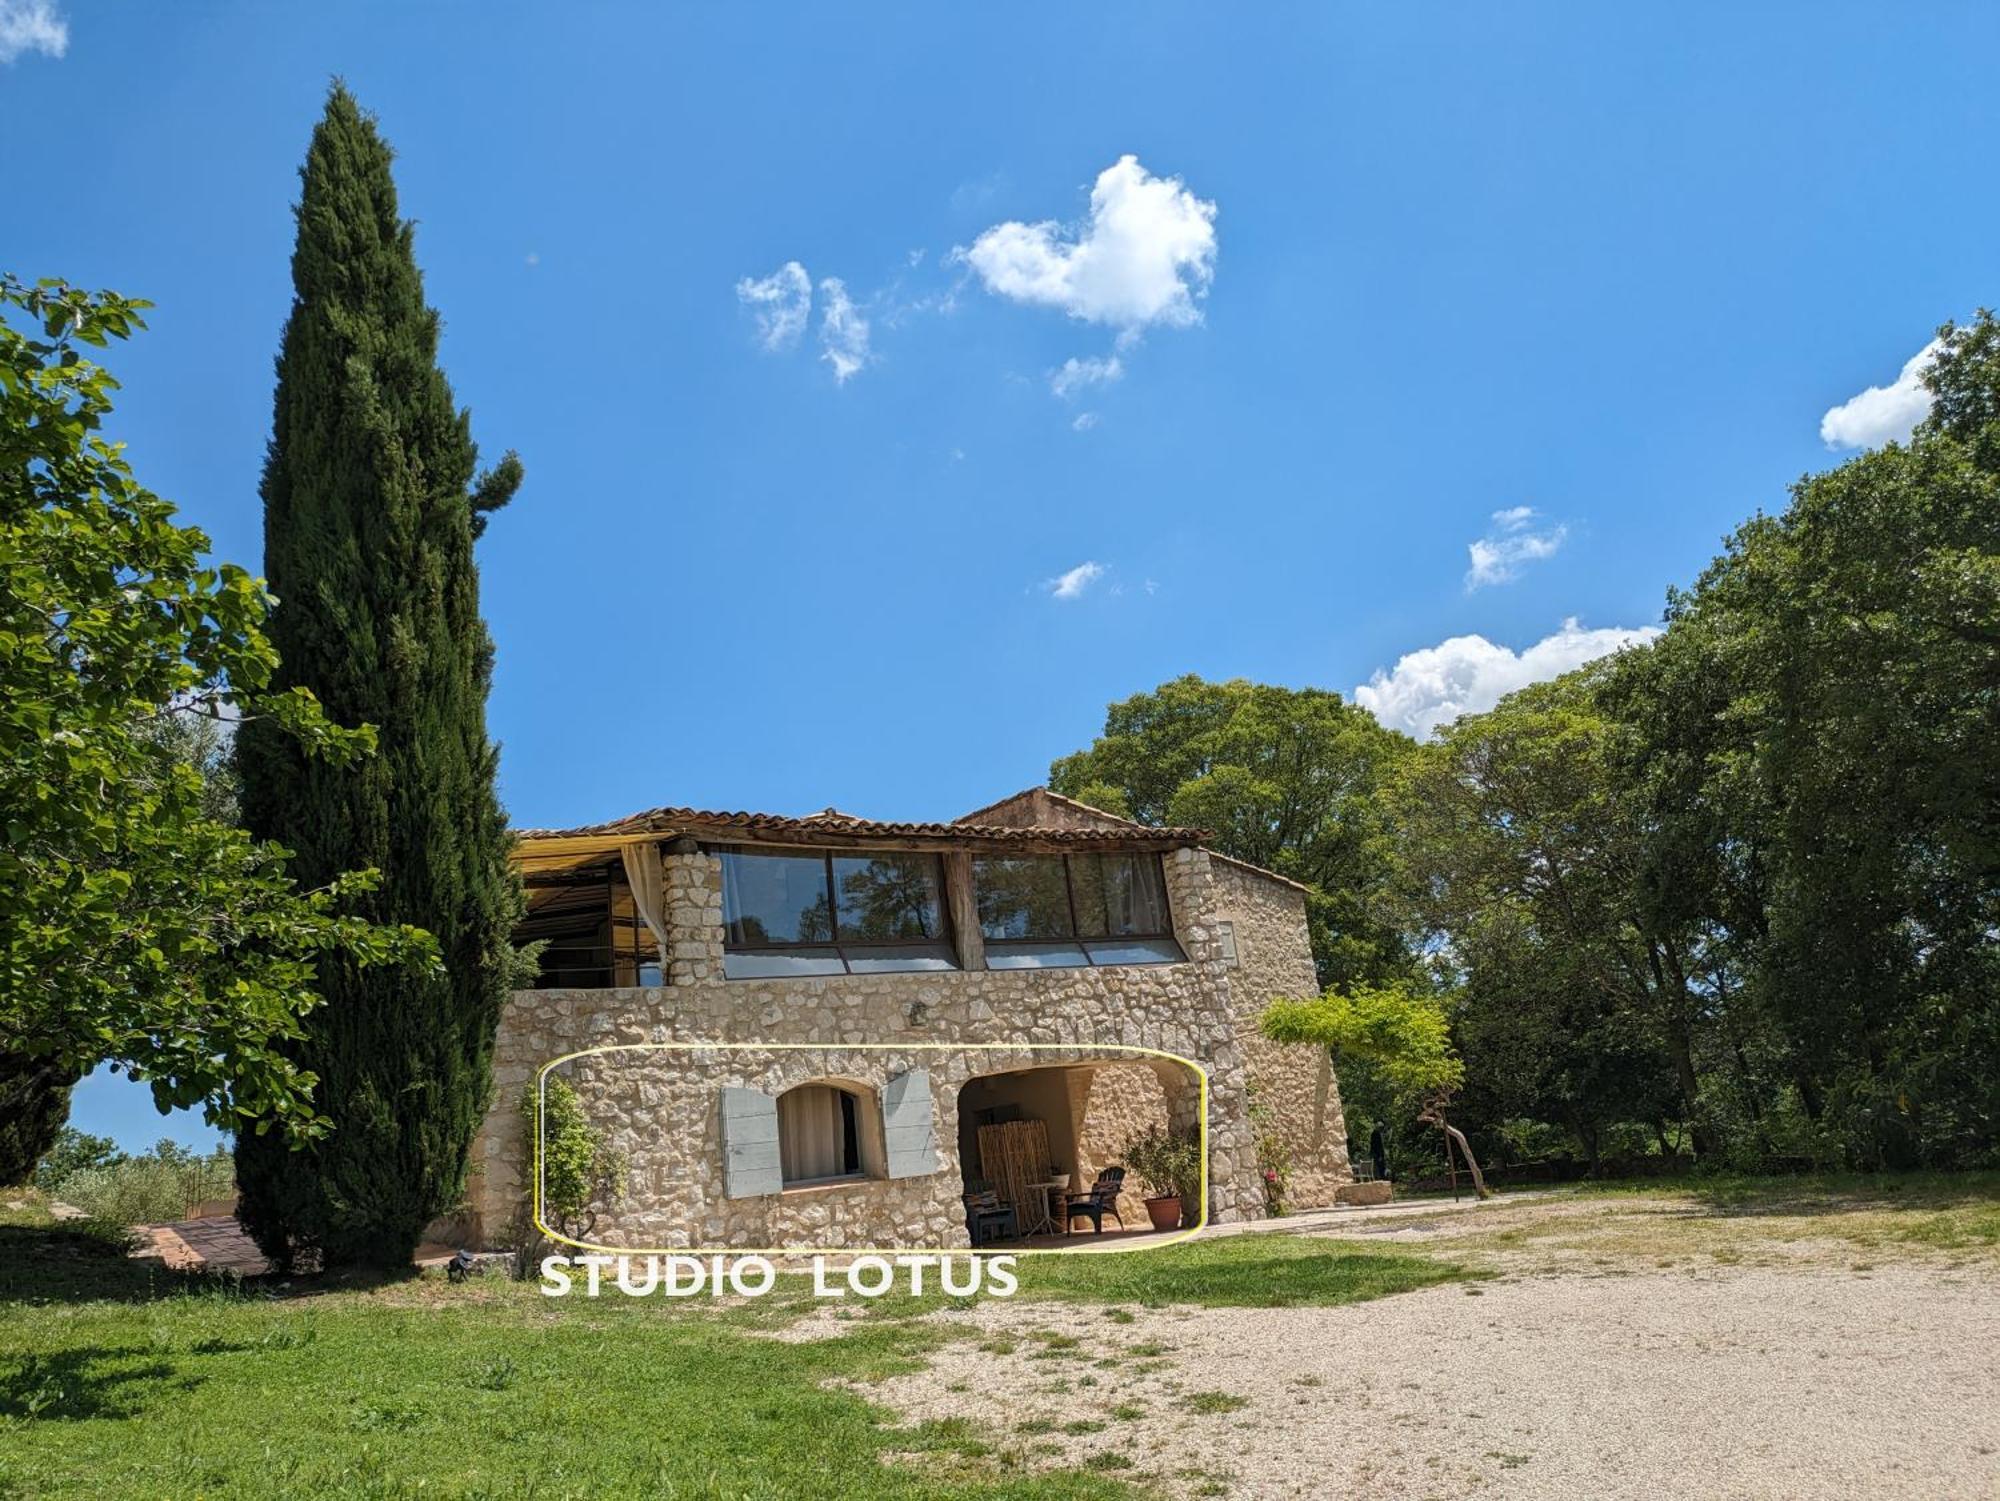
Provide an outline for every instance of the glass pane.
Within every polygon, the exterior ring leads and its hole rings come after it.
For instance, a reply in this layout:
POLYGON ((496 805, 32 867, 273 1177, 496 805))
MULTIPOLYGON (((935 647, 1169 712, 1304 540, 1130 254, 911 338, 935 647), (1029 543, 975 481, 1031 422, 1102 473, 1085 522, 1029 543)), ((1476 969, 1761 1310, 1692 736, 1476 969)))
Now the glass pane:
POLYGON ((1156 855, 1072 855, 1071 877, 1075 890, 1079 931, 1084 936, 1120 936, 1130 934, 1162 934, 1170 932, 1160 862, 1156 855))
POLYGON ((751 952, 725 951, 724 972, 726 978, 786 977, 845 974, 845 969, 837 950, 800 948, 786 950, 751 952))
POLYGON ((725 944, 739 947, 802 942, 826 943, 833 937, 823 857, 723 853, 725 944))
POLYGON ((1059 857, 996 857, 974 859, 975 890, 982 932, 990 939, 1047 939, 1071 937, 1072 927, 1062 862, 1059 857))
POLYGON ((834 883, 838 902, 838 937, 842 942, 939 939, 943 935, 941 863, 938 857, 926 855, 894 855, 878 857, 836 856, 833 860, 834 883))
POLYGON ((781 1174, 785 1185, 830 1181, 860 1173, 855 1096, 841 1089, 825 1085, 804 1085, 780 1095, 777 1106, 781 1174))
POLYGON ((844 949, 850 971, 857 974, 957 969, 957 962, 952 949, 946 944, 928 944, 875 949, 863 946, 847 945, 844 949))
POLYGON ((1070 876, 1074 891, 1077 932, 1084 937, 1104 936, 1113 931, 1107 926, 1104 861, 1107 857, 1096 855, 1069 856, 1070 876))
POLYGON ((988 946, 986 953, 988 967, 992 969, 1012 969, 1078 967, 1089 963, 1081 945, 1073 943, 1004 943, 988 946))
POLYGON ((1184 956, 1172 939, 1124 939, 1094 941, 1084 945, 1097 965, 1128 965, 1181 962, 1184 956))

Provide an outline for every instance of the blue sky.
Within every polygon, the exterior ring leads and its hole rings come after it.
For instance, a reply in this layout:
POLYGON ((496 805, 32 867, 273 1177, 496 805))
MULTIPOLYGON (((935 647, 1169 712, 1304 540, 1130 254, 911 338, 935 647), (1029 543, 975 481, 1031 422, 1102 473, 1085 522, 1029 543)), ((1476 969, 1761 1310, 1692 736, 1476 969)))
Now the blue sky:
MULTIPOLYGON (((529 481, 481 543, 505 802, 520 825, 589 821, 656 804, 942 818, 1041 780, 1051 758, 1088 742, 1107 703, 1186 671, 1352 691, 1383 671, 1378 711, 1415 728, 1657 622, 1666 587, 1692 579, 1733 525, 1830 461, 1822 417, 1869 387, 1890 387, 1939 322, 1994 300, 2000 208, 1979 173, 2000 142, 1991 6, 1308 6, 1247 12, 1162 4, 1020 9, 341 4, 337 6, 0 0, 0 141, 0 234, 6 265, 153 298, 152 331, 113 357, 125 387, 116 425, 141 476, 213 535, 219 555, 256 566, 273 352, 286 307, 295 174, 330 75, 343 75, 392 140, 450 375, 489 457, 519 449, 529 481)), ((161 1132, 148 1104, 91 1080, 76 1117, 143 1145, 161 1132)), ((1907 382, 1853 408, 1828 431, 1867 444, 1908 424, 1907 382)))

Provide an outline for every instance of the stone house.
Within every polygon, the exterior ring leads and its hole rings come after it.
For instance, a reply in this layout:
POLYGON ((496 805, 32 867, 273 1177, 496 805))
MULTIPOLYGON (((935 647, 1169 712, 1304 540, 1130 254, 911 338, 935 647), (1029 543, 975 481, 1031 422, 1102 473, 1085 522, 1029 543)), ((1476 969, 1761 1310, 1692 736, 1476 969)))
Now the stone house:
MULTIPOLYGON (((504 1239, 528 1195, 522 1103, 539 1070, 553 1059, 629 1166, 625 1202, 601 1214, 590 1243, 613 1247, 754 1250, 959 1248, 969 1244, 961 1195, 981 1178, 979 1128, 1020 1119, 1046 1124, 1050 1179, 1086 1188, 1140 1130, 1198 1121, 1202 1080, 1175 1057, 1196 1062, 1208 1077, 1209 1220, 1227 1222, 1266 1214, 1259 1137, 1289 1158, 1291 1205, 1323 1206, 1350 1177, 1338 1089, 1323 1051, 1268 1044, 1254 1020, 1269 998, 1315 993, 1302 886, 1204 848, 1201 831, 1141 826, 1037 787, 945 824, 876 822, 829 810, 805 818, 664 808, 578 829, 522 831, 516 848, 529 899, 517 942, 543 941, 536 987, 513 992, 498 1031, 495 1103, 475 1145, 469 1207, 485 1239, 504 1239)), ((1119 1207, 1128 1226, 1147 1226, 1136 1181, 1119 1207)))

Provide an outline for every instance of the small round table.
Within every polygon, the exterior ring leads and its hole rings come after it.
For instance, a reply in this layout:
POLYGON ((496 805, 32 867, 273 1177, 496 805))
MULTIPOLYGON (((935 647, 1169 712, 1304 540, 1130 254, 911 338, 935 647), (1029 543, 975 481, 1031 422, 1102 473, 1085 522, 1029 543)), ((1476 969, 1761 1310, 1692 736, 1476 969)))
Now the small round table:
MULTIPOLYGON (((1051 1204, 1051 1194, 1056 1191, 1067 1193, 1069 1181, 1066 1177, 1029 1183, 1024 1185, 1037 1192, 1036 1203, 1040 1214, 1032 1227, 1024 1227, 1023 1234, 1055 1233, 1057 1229, 1056 1217, 1051 1204)), ((1066 1219, 1060 1228, 1062 1233, 1069 1233, 1066 1219)))

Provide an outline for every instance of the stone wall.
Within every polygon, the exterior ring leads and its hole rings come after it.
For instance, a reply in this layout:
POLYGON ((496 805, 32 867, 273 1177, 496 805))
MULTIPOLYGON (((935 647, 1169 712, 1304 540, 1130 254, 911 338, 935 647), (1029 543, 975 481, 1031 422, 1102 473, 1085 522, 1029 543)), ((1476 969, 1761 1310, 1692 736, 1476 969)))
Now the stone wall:
MULTIPOLYGON (((1338 1187, 1351 1179, 1340 1099, 1327 1056, 1321 1049, 1273 1045, 1258 1034, 1257 1017, 1270 999, 1314 996, 1318 989, 1311 957, 1303 893, 1288 883, 1223 859, 1210 859, 1203 906, 1215 921, 1231 925, 1237 961, 1226 968, 1228 1003, 1245 1059, 1247 1079, 1259 1119, 1254 1130, 1275 1135, 1289 1161, 1287 1204, 1296 1210, 1331 1205, 1338 1187)), ((1123 1065, 1098 1071, 1091 1085, 1086 1129, 1080 1152, 1085 1177, 1123 1160, 1126 1143, 1161 1122, 1164 1104, 1159 1081, 1148 1068, 1123 1065)), ((1143 1186, 1134 1180, 1121 1198, 1120 1217, 1144 1223, 1143 1186)), ((1264 1192, 1253 1160, 1249 1182, 1260 1215, 1264 1192)))
POLYGON ((1320 992, 1311 956, 1304 893, 1264 874, 1223 860, 1212 861, 1216 915, 1232 925, 1238 962, 1230 972, 1232 1005, 1243 1047, 1260 1130, 1274 1133, 1290 1160, 1287 1202, 1295 1210, 1333 1205, 1337 1187, 1352 1180, 1341 1099, 1328 1055, 1322 1048, 1277 1045, 1260 1036, 1257 1018, 1269 1000, 1313 997, 1320 992))
MULTIPOLYGON (((1094 1181, 1097 1173, 1106 1167, 1126 1164, 1126 1146, 1135 1138, 1165 1125, 1169 1115, 1161 1080, 1147 1067, 1121 1064, 1098 1071, 1090 1080, 1085 1129, 1079 1152, 1079 1170, 1086 1182, 1094 1181)), ((1149 1190, 1136 1175, 1128 1174, 1119 1202, 1119 1218, 1128 1225, 1143 1226, 1148 1223, 1143 1202, 1149 1190)))
MULTIPOLYGON (((1201 849, 1179 849, 1165 855, 1168 894, 1186 963, 1027 971, 974 970, 775 980, 723 980, 720 861, 687 849, 664 857, 667 985, 652 989, 516 991, 503 1014, 496 1054, 496 1103, 477 1140, 470 1198, 484 1239, 503 1238, 526 1197, 520 1100, 542 1064, 581 1050, 640 1043, 746 1044, 745 1048, 605 1053, 564 1066, 588 1108, 630 1160, 629 1199, 591 1238, 609 1245, 768 1248, 860 1245, 912 1247, 964 1245, 956 1111, 959 1088, 971 1077, 1051 1064, 1107 1066, 1089 1090, 1082 1155, 1139 1119, 1193 1122, 1196 1097, 1186 1070, 1141 1064, 1148 1092, 1141 1101, 1120 1100, 1105 1078, 1134 1078, 1133 1055, 1108 1051, 1106 1044, 1156 1049, 1198 1060, 1210 1077, 1211 1218, 1223 1223, 1263 1213, 1248 1106, 1248 1060, 1267 1051, 1242 1032, 1236 983, 1249 956, 1266 943, 1293 942, 1304 955, 1302 906, 1294 933, 1239 891, 1201 849), (827 1079, 871 1092, 912 1067, 930 1074, 939 1171, 919 1177, 802 1187, 752 1198, 728 1198, 723 1190, 719 1090, 733 1084, 776 1094, 796 1083, 827 1079), (1224 965, 1216 922, 1226 895, 1237 930, 1238 966, 1224 965)), ((1310 1068, 1266 1062, 1287 1103, 1314 1083, 1310 1068)), ((1329 1089, 1331 1121, 1337 1139, 1338 1101, 1329 1089)))

